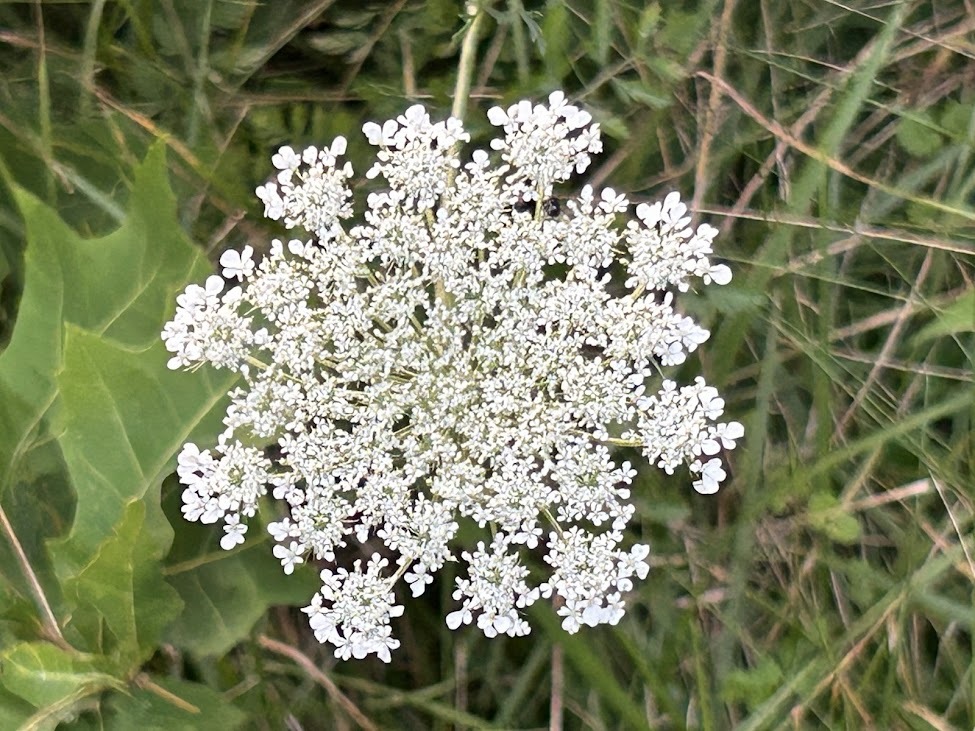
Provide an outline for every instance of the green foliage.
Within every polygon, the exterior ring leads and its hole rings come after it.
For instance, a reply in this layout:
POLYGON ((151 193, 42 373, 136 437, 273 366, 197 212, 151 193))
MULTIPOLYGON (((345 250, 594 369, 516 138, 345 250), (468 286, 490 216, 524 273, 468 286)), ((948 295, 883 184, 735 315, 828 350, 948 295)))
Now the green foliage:
MULTIPOLYGON (((112 692, 130 693, 129 685, 166 637, 182 638, 195 653, 224 652, 247 636, 270 604, 295 602, 309 593, 309 581, 285 582, 274 560, 242 561, 239 555, 212 554, 200 567, 169 577, 166 562, 175 535, 160 501, 160 487, 182 442, 198 431, 207 435, 217 428, 222 398, 233 381, 217 373, 202 373, 183 389, 166 365, 167 355, 158 335, 184 283, 208 272, 202 257, 181 233, 175 217, 176 204, 167 184, 163 148, 157 144, 136 171, 125 222, 115 232, 97 239, 82 239, 35 197, 15 187, 27 234, 24 291, 10 344, 0 357, 5 427, 3 507, 17 536, 32 528, 40 503, 24 499, 41 475, 71 487, 71 509, 54 505, 60 526, 46 543, 25 543, 25 564, 33 566, 64 635, 63 646, 36 641, 12 641, 3 654, 0 684, 20 701, 5 705, 4 712, 13 725, 46 723, 102 707, 99 696, 112 692), (206 605, 215 607, 211 625, 202 625, 201 582, 206 605)), ((168 701, 166 715, 184 728, 210 728, 205 720, 223 706, 218 694, 203 688, 189 694, 208 705, 195 721, 179 702, 168 701)), ((110 726, 138 716, 159 703, 116 702, 109 697, 104 708, 110 726)), ((22 614, 28 586, 20 582, 8 586, 3 608, 9 618, 22 614)), ((241 714, 229 714, 226 727, 237 726, 241 714)))
POLYGON ((176 646, 200 656, 222 656, 232 649, 251 629, 273 604, 304 605, 320 587, 314 572, 304 571, 293 577, 284 576, 278 561, 271 556, 267 543, 259 543, 235 552, 229 557, 217 547, 215 553, 201 557, 187 570, 178 567, 169 571, 169 581, 176 589, 185 605, 180 621, 171 626, 167 640, 176 646))
POLYGON ((854 544, 860 536, 860 525, 856 518, 845 511, 835 495, 828 493, 817 492, 810 499, 808 505, 808 519, 810 527, 829 539, 839 543, 854 544))
POLYGON ((913 118, 907 118, 902 122, 897 131, 897 140, 904 150, 914 157, 923 158, 933 155, 942 145, 943 139, 926 114, 913 118))
POLYGON ((139 688, 124 694, 113 694, 107 703, 107 713, 98 721, 104 721, 104 726, 91 725, 95 728, 103 728, 113 731, 127 731, 133 729, 148 731, 195 731, 200 728, 215 731, 232 731, 243 727, 246 721, 246 715, 223 698, 221 694, 204 685, 168 678, 159 680, 158 686, 163 692, 152 692, 139 688), (177 698, 189 706, 174 705, 171 698, 177 698))
POLYGON ((653 544, 654 570, 630 596, 622 625, 566 637, 550 608, 534 606, 535 635, 489 642, 474 631, 451 633, 443 626, 451 589, 443 580, 396 625, 404 644, 391 665, 335 662, 313 639, 299 611, 317 582, 313 566, 286 578, 259 538, 232 552, 221 551, 215 531, 183 522, 173 457, 188 438, 209 444, 219 430, 226 373, 170 373, 158 335, 185 283, 204 279, 222 248, 250 243, 259 251, 282 232, 263 225, 252 190, 271 173, 268 156, 277 145, 320 143, 345 134, 360 180, 368 147, 357 133, 364 121, 388 119, 416 100, 445 114, 455 82, 463 21, 461 3, 292 0, 127 0, 115 3, 0 3, 0 93, 0 505, 12 528, 0 537, 0 727, 102 729, 331 728, 350 724, 350 704, 379 728, 547 727, 553 699, 569 728, 972 728, 975 715, 972 674, 975 366, 975 132, 966 4, 894 3, 848 8, 835 3, 581 0, 494 0, 479 39, 468 123, 475 140, 484 139, 486 107, 563 88, 601 123, 607 150, 586 174, 641 201, 679 188, 722 233, 715 246, 735 270, 735 281, 694 305, 714 333, 702 357, 704 374, 727 396, 729 417, 746 423, 727 491, 707 499, 643 466, 633 492, 640 538, 653 544), (281 656, 267 638, 280 638, 308 662, 281 656), (327 692, 309 668, 319 668, 338 686, 327 692))

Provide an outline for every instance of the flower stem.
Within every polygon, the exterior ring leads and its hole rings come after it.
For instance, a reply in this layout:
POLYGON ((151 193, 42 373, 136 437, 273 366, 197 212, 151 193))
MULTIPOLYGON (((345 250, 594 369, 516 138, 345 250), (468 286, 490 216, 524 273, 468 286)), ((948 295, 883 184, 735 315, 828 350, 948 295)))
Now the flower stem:
POLYGON ((451 112, 451 116, 462 121, 465 116, 470 93, 471 82, 474 72, 476 47, 479 33, 485 14, 483 6, 484 0, 480 0, 471 13, 471 6, 475 3, 468 4, 468 13, 474 16, 468 26, 462 43, 458 69, 458 73, 453 96, 453 104, 451 112))

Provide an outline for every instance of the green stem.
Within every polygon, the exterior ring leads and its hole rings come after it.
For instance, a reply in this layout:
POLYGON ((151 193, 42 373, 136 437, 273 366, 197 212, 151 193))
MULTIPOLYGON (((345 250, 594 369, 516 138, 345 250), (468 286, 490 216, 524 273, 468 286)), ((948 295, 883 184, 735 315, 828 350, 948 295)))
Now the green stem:
POLYGON ((553 515, 548 507, 542 508, 542 513, 544 516, 554 528, 560 537, 564 539, 564 533, 561 526, 553 515))
POLYGON ((451 116, 462 121, 466 113, 474 70, 475 62, 476 47, 480 28, 483 23, 485 12, 481 2, 479 2, 467 29, 462 43, 460 57, 458 65, 458 73, 454 91, 451 116))
POLYGON ((407 571, 416 559, 416 556, 403 556, 400 561, 397 570, 390 578, 387 584, 387 591, 392 591, 398 581, 407 571))
POLYGON ((588 432, 580 430, 572 430, 572 433, 582 436, 586 436, 596 443, 624 447, 641 447, 644 443, 638 439, 625 439, 613 437, 601 438, 597 438, 588 432))

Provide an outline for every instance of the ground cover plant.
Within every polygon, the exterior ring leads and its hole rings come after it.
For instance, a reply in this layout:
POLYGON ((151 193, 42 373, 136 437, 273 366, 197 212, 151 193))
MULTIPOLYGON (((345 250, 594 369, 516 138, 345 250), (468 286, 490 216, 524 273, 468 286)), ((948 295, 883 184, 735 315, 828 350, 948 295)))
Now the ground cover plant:
MULTIPOLYGON (((841 4, 829 0, 659 3, 496 0, 471 17, 455 2, 97 1, 0 5, 0 483, 0 728, 856 728, 965 729, 973 727, 973 447, 975 319, 973 14, 965 1, 841 4), (486 147, 494 132, 487 110, 527 99, 543 104, 557 88, 600 125, 603 147, 572 189, 552 192, 559 216, 584 182, 648 205, 679 189, 696 220, 716 227, 715 255, 736 273, 731 282, 679 300, 681 309, 713 334, 674 374, 682 384, 703 372, 725 399, 723 419, 743 423, 745 438, 726 457, 728 477, 714 496, 646 467, 638 449, 620 446, 612 458, 634 464, 626 545, 647 544, 649 573, 626 594, 626 617, 567 636, 551 606, 527 607, 530 636, 486 638, 473 627, 454 633, 445 622, 461 567, 448 563, 395 624, 400 647, 388 659, 341 660, 317 641, 300 609, 322 585, 313 560, 284 575, 261 517, 243 545, 220 546, 226 532, 184 522, 177 457, 184 443, 213 444, 237 376, 224 370, 171 371, 161 333, 185 287, 218 272, 226 249, 269 255, 272 238, 289 238, 253 193, 276 173, 268 159, 284 144, 299 150, 345 136, 348 160, 367 160, 375 151, 357 130, 421 103, 434 119, 461 116, 474 146, 486 147), (457 94, 458 68, 470 63, 470 86, 457 94)), ((359 166, 349 181, 358 199, 380 188, 359 166)))

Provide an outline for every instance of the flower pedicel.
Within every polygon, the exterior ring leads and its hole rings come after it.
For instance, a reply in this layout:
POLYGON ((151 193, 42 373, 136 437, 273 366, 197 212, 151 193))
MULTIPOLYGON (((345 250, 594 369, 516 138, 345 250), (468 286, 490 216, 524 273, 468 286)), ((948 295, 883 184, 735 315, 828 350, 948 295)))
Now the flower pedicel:
POLYGON ((469 137, 458 119, 434 122, 420 105, 381 125, 369 122, 362 130, 378 151, 367 177, 385 180, 385 189, 369 194, 363 224, 352 226, 351 168, 341 136, 329 148, 281 149, 273 158, 277 179, 257 189, 268 217, 311 234, 309 239, 275 242, 258 265, 250 247, 221 256, 224 275, 243 284, 226 290, 220 276, 186 288, 163 333, 172 369, 210 364, 240 372, 243 385, 231 392, 224 430, 211 450, 186 443, 177 461, 187 520, 223 524, 223 549, 241 544, 261 499, 270 493, 281 517, 268 526, 285 573, 309 559, 332 566, 321 571, 322 588, 304 609, 317 638, 342 658, 376 655, 387 662, 397 646, 389 621, 403 612, 395 597, 400 578, 419 597, 446 561, 463 562, 446 622, 451 629, 474 622, 488 636, 528 634, 522 610, 543 597, 553 599, 566 631, 620 621, 633 579, 647 576, 647 545, 623 546, 625 528, 635 510, 628 500, 634 468, 612 461, 612 446, 632 446, 669 474, 686 465, 699 492, 712 494, 726 475, 719 453, 744 435, 739 422, 719 422, 725 402, 701 377, 685 387, 661 377, 659 368, 681 364, 710 334, 675 309, 674 292, 686 292, 693 282, 726 284, 731 270, 708 260, 716 230, 704 223, 694 230, 677 193, 635 208, 635 218, 619 226, 631 204, 614 190, 584 187, 576 199, 553 201, 553 187, 586 170, 601 144, 598 125, 556 91, 543 106, 525 101, 487 114, 502 134, 463 160, 459 153, 469 137), (463 522, 485 529, 475 547, 453 545, 463 522), (549 574, 539 584, 523 560, 531 550, 541 553, 549 574), (372 556, 336 566, 336 551, 359 543, 345 552, 372 556))

